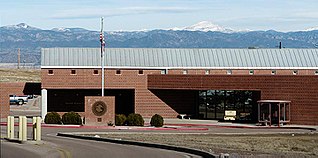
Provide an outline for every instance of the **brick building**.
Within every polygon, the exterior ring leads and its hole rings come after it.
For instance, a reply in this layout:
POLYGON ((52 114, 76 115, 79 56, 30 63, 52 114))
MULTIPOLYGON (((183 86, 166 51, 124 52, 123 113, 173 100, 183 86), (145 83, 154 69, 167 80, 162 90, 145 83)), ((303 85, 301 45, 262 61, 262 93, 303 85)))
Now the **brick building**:
POLYGON ((0 106, 1 106, 0 110, 1 118, 7 117, 9 115, 10 109, 10 104, 9 95, 15 94, 16 95, 24 95, 23 92, 24 87, 25 83, 0 83, 0 102, 0 106))
POLYGON ((13 83, 5 82, 0 82, 0 114, 1 118, 5 118, 9 115, 10 111, 10 95, 15 95, 19 96, 24 95, 40 95, 41 93, 41 83, 29 82, 11 82, 13 83))
MULTIPOLYGON (((223 119, 225 110, 236 110, 238 121, 257 122, 257 101, 266 99, 285 100, 291 101, 291 124, 309 124, 318 125, 318 49, 170 49, 106 48, 105 53, 105 96, 115 96, 115 114, 140 113, 144 118, 149 118, 156 113, 161 115, 165 118, 175 118, 180 114, 189 114, 192 118, 203 119, 223 119), (242 114, 249 114, 245 118, 242 114)), ((42 88, 47 94, 47 104, 47 111, 55 111, 60 112, 75 111, 85 115, 85 96, 101 96, 101 57, 99 48, 43 48, 42 53, 42 75, 42 88)))

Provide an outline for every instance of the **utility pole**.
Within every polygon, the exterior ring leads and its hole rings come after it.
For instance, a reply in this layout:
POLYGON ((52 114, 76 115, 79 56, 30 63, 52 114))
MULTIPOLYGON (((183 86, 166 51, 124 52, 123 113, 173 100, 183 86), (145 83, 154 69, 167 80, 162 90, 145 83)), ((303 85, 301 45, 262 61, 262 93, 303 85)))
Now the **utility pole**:
POLYGON ((101 50, 101 59, 102 75, 102 91, 101 96, 104 96, 104 83, 105 85, 104 80, 104 51, 105 43, 104 39, 103 24, 103 17, 101 17, 101 30, 100 34, 101 50))
POLYGON ((18 63, 17 68, 20 69, 20 48, 18 48, 18 63))

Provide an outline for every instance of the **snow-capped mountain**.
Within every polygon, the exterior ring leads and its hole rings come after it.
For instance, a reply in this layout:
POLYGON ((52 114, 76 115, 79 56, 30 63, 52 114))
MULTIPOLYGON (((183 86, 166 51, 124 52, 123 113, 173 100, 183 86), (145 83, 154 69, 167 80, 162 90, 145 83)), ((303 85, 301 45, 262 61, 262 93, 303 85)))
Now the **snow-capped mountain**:
POLYGON ((90 32, 90 30, 88 30, 81 28, 67 28, 61 27, 59 28, 55 28, 51 29, 52 31, 59 32, 74 32, 75 33, 76 32, 77 33, 90 32))
POLYGON ((303 30, 306 31, 311 31, 318 30, 318 26, 314 27, 313 27, 303 30))
POLYGON ((54 28, 50 30, 58 32, 63 32, 70 31, 70 29, 62 27, 58 28, 54 28))
POLYGON ((13 25, 4 26, 4 28, 9 29, 20 29, 35 30, 41 30, 38 28, 30 26, 25 23, 19 23, 21 24, 13 25))
MULTIPOLYGON (((117 31, 105 32, 105 38, 107 47, 127 48, 246 48, 250 47, 265 48, 276 48, 281 41, 284 47, 289 48, 318 48, 318 32, 316 28, 307 29, 307 31, 285 32, 279 32, 274 30, 262 31, 240 31, 229 29, 206 21, 190 26, 181 28, 148 30, 138 31, 117 31)), ((81 28, 56 28, 49 30, 39 29, 22 23, 20 24, 0 27, 0 62, 16 62, 16 49, 21 47, 21 57, 28 62, 40 62, 40 48, 47 47, 100 47, 99 36, 99 31, 92 31, 81 28)))
POLYGON ((191 26, 184 27, 180 28, 174 27, 176 28, 172 28, 169 30, 181 30, 192 31, 196 31, 209 32, 207 31, 218 32, 229 33, 236 32, 231 29, 223 27, 208 21, 204 21, 200 22, 191 26))

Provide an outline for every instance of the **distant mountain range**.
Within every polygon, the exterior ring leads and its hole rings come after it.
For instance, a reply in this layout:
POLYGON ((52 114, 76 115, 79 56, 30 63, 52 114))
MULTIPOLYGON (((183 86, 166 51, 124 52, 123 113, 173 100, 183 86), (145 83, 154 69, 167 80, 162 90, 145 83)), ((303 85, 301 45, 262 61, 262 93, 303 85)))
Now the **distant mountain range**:
MULTIPOLYGON (((262 31, 240 30, 233 30, 229 28, 225 28, 206 21, 190 26, 181 28, 149 30, 139 31, 114 31, 105 33, 106 43, 106 47, 144 48, 249 48, 278 48, 279 42, 283 42, 283 47, 290 48, 318 48, 318 28, 310 28, 304 31, 288 32, 279 32, 272 30, 262 31)), ((0 63, 13 62, 17 62, 17 49, 21 48, 21 61, 27 63, 40 63, 40 48, 47 47, 99 47, 99 32, 88 30, 81 28, 54 28, 50 30, 45 30, 37 28, 22 23, 17 25, 12 25, 0 27, 0 63)))

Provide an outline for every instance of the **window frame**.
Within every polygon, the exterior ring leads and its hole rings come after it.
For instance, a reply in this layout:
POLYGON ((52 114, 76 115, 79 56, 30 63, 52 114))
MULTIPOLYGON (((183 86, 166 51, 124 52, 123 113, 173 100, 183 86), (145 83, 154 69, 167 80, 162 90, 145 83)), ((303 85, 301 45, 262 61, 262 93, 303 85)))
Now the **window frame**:
POLYGON ((277 70, 271 70, 271 75, 276 75, 277 74, 277 70))
POLYGON ((54 75, 54 70, 50 69, 48 71, 48 75, 54 75))
POLYGON ((164 75, 167 74, 168 74, 168 70, 166 69, 162 69, 160 72, 160 74, 164 75))
POLYGON ((117 75, 121 75, 122 73, 120 69, 116 69, 115 75, 116 74, 117 75))
POLYGON ((206 69, 205 71, 205 75, 209 75, 210 74, 210 70, 206 69))
POLYGON ((72 69, 70 74, 73 75, 77 75, 77 71, 74 69, 72 69))
POLYGON ((99 71, 97 70, 93 70, 93 75, 99 75, 99 71), (96 72, 98 73, 95 73, 96 72))
POLYGON ((138 71, 138 75, 144 75, 144 70, 140 69, 138 71))

